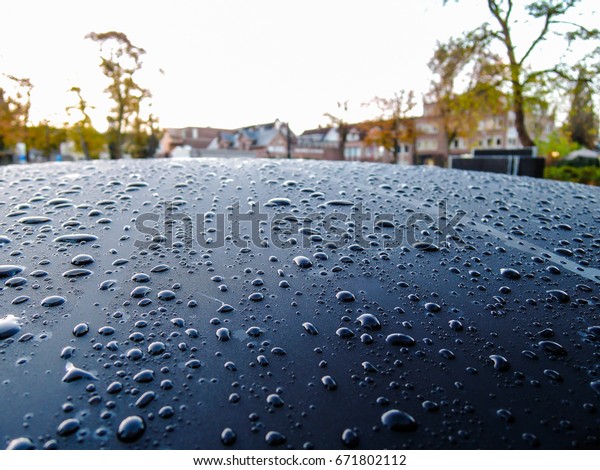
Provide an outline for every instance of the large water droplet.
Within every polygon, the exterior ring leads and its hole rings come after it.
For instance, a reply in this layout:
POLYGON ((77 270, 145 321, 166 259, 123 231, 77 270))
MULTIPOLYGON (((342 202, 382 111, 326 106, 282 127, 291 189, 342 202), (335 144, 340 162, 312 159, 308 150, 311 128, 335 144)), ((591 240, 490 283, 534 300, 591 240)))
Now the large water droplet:
POLYGON ((120 423, 117 432, 117 438, 121 441, 125 443, 131 443, 135 442, 141 438, 144 433, 146 429, 146 425, 144 420, 142 417, 135 415, 126 418, 120 423))
POLYGON ((393 431, 402 432, 411 432, 416 430, 418 426, 416 420, 409 414, 403 411, 393 409, 384 413, 381 417, 381 421, 383 425, 387 427, 393 431))

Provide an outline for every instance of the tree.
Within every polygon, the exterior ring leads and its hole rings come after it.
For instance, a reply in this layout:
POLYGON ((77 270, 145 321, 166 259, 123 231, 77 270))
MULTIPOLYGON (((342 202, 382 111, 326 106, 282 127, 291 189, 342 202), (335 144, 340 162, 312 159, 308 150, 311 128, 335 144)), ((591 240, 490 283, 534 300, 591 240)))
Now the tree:
POLYGON ((375 143, 382 146, 392 153, 393 157, 392 163, 397 163, 401 142, 410 142, 413 152, 413 160, 416 137, 416 132, 414 121, 409 115, 416 105, 414 91, 410 91, 400 90, 399 92, 395 92, 392 98, 375 97, 370 102, 379 108, 379 119, 371 124, 379 128, 379 132, 375 134, 377 140, 375 143))
POLYGON ((564 129, 558 129, 549 134, 544 140, 537 140, 535 141, 539 156, 542 156, 556 158, 563 158, 573 151, 579 148, 578 144, 573 143, 568 132, 564 129))
POLYGON ((33 86, 30 80, 26 78, 18 78, 11 75, 4 75, 9 81, 9 87, 14 89, 12 95, 0 85, 0 150, 13 147, 16 143, 25 141, 27 137, 27 126, 29 119, 29 112, 31 104, 31 93, 33 86))
POLYGON ((87 102, 83 97, 80 88, 74 86, 69 91, 77 95, 77 104, 66 108, 67 113, 70 114, 75 111, 80 114, 79 119, 70 130, 70 136, 76 144, 76 148, 84 154, 86 159, 90 159, 92 155, 97 156, 104 146, 104 138, 93 127, 91 119, 88 113, 88 109, 93 107, 89 106, 87 102))
POLYGON ((577 79, 571 91, 571 106, 566 125, 569 134, 573 142, 587 148, 595 148, 599 124, 598 117, 594 109, 593 98, 594 92, 592 88, 591 81, 590 72, 583 67, 579 67, 577 79))
POLYGON ((339 138, 338 147, 339 154, 341 159, 345 159, 345 146, 346 140, 350 127, 346 117, 348 110, 348 100, 341 102, 337 102, 338 114, 336 115, 329 113, 325 113, 324 116, 328 117, 337 130, 339 138))
POLYGON ((466 33, 460 37, 451 39, 445 43, 438 42, 428 66, 433 74, 430 91, 427 97, 429 104, 433 106, 445 137, 446 150, 457 137, 469 139, 474 135, 478 128, 479 123, 484 117, 504 110, 506 101, 501 90, 501 85, 504 78, 504 67, 499 56, 490 51, 488 37, 484 31, 476 30, 466 33))
MULTIPOLYGON (((495 28, 486 22, 475 30, 489 40, 489 45, 500 44, 505 51, 508 71, 508 81, 511 93, 511 105, 515 115, 515 126, 522 145, 533 146, 534 142, 527 129, 525 119, 526 98, 531 89, 545 79, 558 77, 569 80, 573 80, 566 63, 560 59, 554 67, 546 69, 532 70, 530 60, 533 54, 552 33, 563 38, 569 46, 575 41, 600 39, 600 30, 586 28, 580 24, 569 21, 565 16, 579 4, 581 0, 537 0, 527 4, 524 8, 530 22, 537 25, 537 35, 528 43, 519 45, 513 32, 514 26, 517 21, 513 15, 514 5, 513 0, 487 0, 488 9, 495 21, 495 28)), ((594 55, 599 53, 597 48, 594 55)))
POLYGON ((36 150, 41 152, 45 157, 49 158, 60 151, 60 146, 66 139, 67 133, 65 128, 56 127, 50 124, 47 120, 44 120, 35 125, 31 125, 27 127, 27 135, 24 141, 26 144, 29 151, 36 150))
POLYGON ((128 149, 129 153, 135 158, 149 158, 154 156, 159 145, 159 141, 162 135, 157 119, 151 114, 147 120, 141 119, 138 114, 134 119, 133 123, 130 142, 129 141, 128 149))
POLYGON ((144 100, 151 97, 150 92, 146 89, 141 87, 134 79, 134 74, 142 68, 142 57, 146 51, 132 44, 126 35, 121 32, 111 31, 104 33, 90 33, 85 37, 97 42, 100 46, 101 62, 100 66, 105 76, 111 81, 106 91, 113 102, 112 114, 107 117, 109 128, 107 135, 110 154, 113 159, 122 158, 127 134, 133 124, 134 118, 139 117, 140 105, 144 100))

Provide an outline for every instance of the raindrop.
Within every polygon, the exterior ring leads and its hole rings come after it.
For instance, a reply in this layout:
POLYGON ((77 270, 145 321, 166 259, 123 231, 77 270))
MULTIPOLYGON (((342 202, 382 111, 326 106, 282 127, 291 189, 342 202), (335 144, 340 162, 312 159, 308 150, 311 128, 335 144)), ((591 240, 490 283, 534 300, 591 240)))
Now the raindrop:
POLYGON ((381 416, 381 420, 382 424, 390 429, 390 430, 400 432, 411 432, 417 430, 417 423, 413 417, 409 414, 403 411, 393 409, 386 412, 381 416))
POLYGON ((306 322, 302 324, 303 328, 310 334, 312 335, 316 335, 318 334, 318 330, 317 329, 313 324, 309 322, 306 322))
POLYGON ((228 341, 230 338, 230 332, 228 328, 223 327, 218 329, 215 333, 219 341, 228 341))
POLYGON ((516 270, 512 268, 501 268, 500 271, 501 275, 506 278, 512 280, 517 280, 521 278, 521 274, 516 270))
POLYGON ((0 320, 0 339, 5 339, 10 337, 18 333, 21 329, 21 327, 18 322, 17 323, 18 318, 12 315, 8 315, 0 320))
POLYGON ((310 259, 304 256, 296 256, 293 260, 294 263, 301 268, 305 268, 304 269, 312 267, 312 263, 310 259))
POLYGON ((86 323, 80 323, 73 328, 73 332, 72 332, 75 337, 81 337, 85 335, 89 332, 89 325, 86 323))
POLYGON ((65 437, 73 434, 79 430, 81 425, 80 420, 72 418, 71 419, 67 419, 60 423, 57 429, 57 434, 62 437, 65 437))
POLYGON ((504 357, 500 355, 490 355, 489 357, 492 362, 493 362, 493 366, 496 370, 501 371, 505 371, 509 369, 510 365, 507 359, 504 357))
POLYGON ((356 300, 355 295, 348 291, 341 291, 336 294, 336 297, 339 301, 344 302, 353 302, 356 300))
POLYGON ((144 434, 146 427, 145 421, 142 417, 135 415, 126 418, 119 424, 117 432, 117 438, 121 441, 125 443, 132 443, 140 439, 143 434, 144 434))
POLYGON ((284 444, 286 441, 286 437, 282 434, 276 431, 270 431, 266 434, 265 438, 265 442, 270 446, 275 447, 273 446, 278 446, 284 444))
POLYGON ((361 315, 356 319, 361 323, 361 327, 370 330, 378 330, 381 328, 381 324, 375 315, 368 313, 366 313, 361 315))
POLYGON ((220 436, 222 444, 226 446, 230 446, 234 444, 236 440, 236 435, 234 431, 230 428, 226 428, 221 432, 221 436, 220 436))
POLYGON ((394 333, 387 336, 386 341, 389 344, 393 346, 401 346, 406 347, 413 346, 417 343, 414 338, 408 335, 400 333, 394 333))

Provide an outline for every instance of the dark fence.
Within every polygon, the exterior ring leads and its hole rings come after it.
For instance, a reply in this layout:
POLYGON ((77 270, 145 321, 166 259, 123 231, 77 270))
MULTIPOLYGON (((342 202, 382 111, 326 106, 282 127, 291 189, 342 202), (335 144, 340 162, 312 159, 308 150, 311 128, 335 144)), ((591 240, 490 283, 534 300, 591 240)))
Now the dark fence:
POLYGON ((474 149, 472 157, 450 157, 449 162, 449 167, 455 169, 478 171, 543 178, 546 159, 534 156, 538 150, 534 147, 511 149, 474 149))

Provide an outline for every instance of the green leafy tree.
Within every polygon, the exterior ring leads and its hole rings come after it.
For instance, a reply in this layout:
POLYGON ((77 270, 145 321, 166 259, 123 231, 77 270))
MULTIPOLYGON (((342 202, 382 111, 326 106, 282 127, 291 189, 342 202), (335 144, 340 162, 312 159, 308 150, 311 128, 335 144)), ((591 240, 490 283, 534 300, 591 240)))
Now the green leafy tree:
MULTIPOLYGON (((515 115, 515 125, 521 143, 525 146, 533 146, 534 142, 526 126, 526 98, 539 91, 548 80, 559 78, 572 81, 574 79, 567 64, 560 58, 554 67, 534 70, 531 66, 531 58, 549 36, 554 35, 562 37, 568 46, 577 41, 592 41, 600 38, 599 29, 589 29, 580 24, 569 21, 568 16, 580 2, 580 0, 538 0, 528 3, 524 7, 532 29, 537 27, 535 37, 529 43, 519 44, 517 36, 514 32, 514 26, 519 21, 513 14, 517 3, 512 0, 487 0, 487 6, 494 20, 494 25, 486 23, 472 32, 486 39, 485 44, 492 48, 497 44, 506 52, 504 58, 507 68, 507 82, 510 89, 512 109, 515 115)), ((581 59, 585 61, 590 60, 599 55, 600 51, 597 47, 593 52, 581 59)))
POLYGON ((142 67, 142 57, 146 51, 132 44, 126 35, 121 32, 111 31, 104 33, 90 33, 85 37, 97 42, 100 46, 101 62, 100 66, 104 74, 110 81, 106 91, 113 103, 111 114, 107 119, 109 124, 109 129, 107 133, 110 154, 112 159, 118 159, 122 157, 126 142, 127 132, 133 128, 135 119, 139 117, 140 106, 143 101, 151 97, 150 92, 137 83, 134 76, 142 67))
POLYGON ((15 91, 11 93, 0 85, 0 150, 12 148, 17 142, 24 142, 27 138, 27 126, 29 119, 29 112, 31 104, 31 93, 33 86, 30 80, 26 78, 18 78, 11 75, 3 75, 9 82, 7 86, 15 91))
POLYGON ((151 114, 147 120, 141 118, 138 114, 134 119, 128 147, 129 153, 135 158, 149 158, 154 156, 158 147, 162 132, 159 127, 157 119, 151 114))
POLYGON ((592 87, 592 79, 591 72, 583 67, 579 67, 578 71, 578 75, 570 94, 571 102, 570 110, 567 121, 567 129, 573 142, 587 148, 595 148, 597 140, 599 120, 594 108, 594 91, 592 87))
POLYGON ((60 151, 60 147, 61 143, 65 142, 67 137, 67 132, 65 128, 58 127, 50 125, 46 119, 37 124, 28 126, 27 131, 27 135, 25 142, 30 152, 34 150, 40 151, 45 157, 49 158, 60 151))
POLYGON ((400 90, 399 92, 395 92, 393 97, 389 98, 376 97, 371 100, 370 104, 374 104, 379 110, 379 115, 377 120, 369 123, 370 126, 378 128, 379 132, 369 133, 369 140, 378 145, 380 145, 392 153, 393 157, 392 163, 397 163, 401 142, 410 142, 414 158, 414 153, 416 137, 416 131, 414 119, 409 116, 416 105, 416 101, 414 91, 410 91, 400 90))
POLYGON ((89 109, 94 109, 87 102, 82 95, 80 87, 72 87, 69 91, 75 94, 77 98, 77 105, 67 106, 66 110, 69 115, 76 114, 80 118, 68 129, 68 135, 71 140, 75 142, 76 149, 84 154, 86 159, 94 158, 98 158, 99 154, 105 147, 105 137, 94 128, 88 112, 89 109))
POLYGON ((536 140, 535 143, 538 150, 538 154, 541 156, 550 157, 554 160, 555 159, 566 157, 569 153, 581 147, 572 141, 567 130, 563 128, 555 130, 542 140, 536 140))
POLYGON ((433 75, 430 91, 427 97, 428 101, 435 106, 436 116, 439 120, 444 134, 447 149, 455 139, 462 137, 468 140, 476 133, 480 121, 487 116, 505 111, 506 101, 501 89, 504 72, 504 67, 498 55, 489 51, 489 38, 479 29, 442 43, 438 42, 428 65, 433 75))

